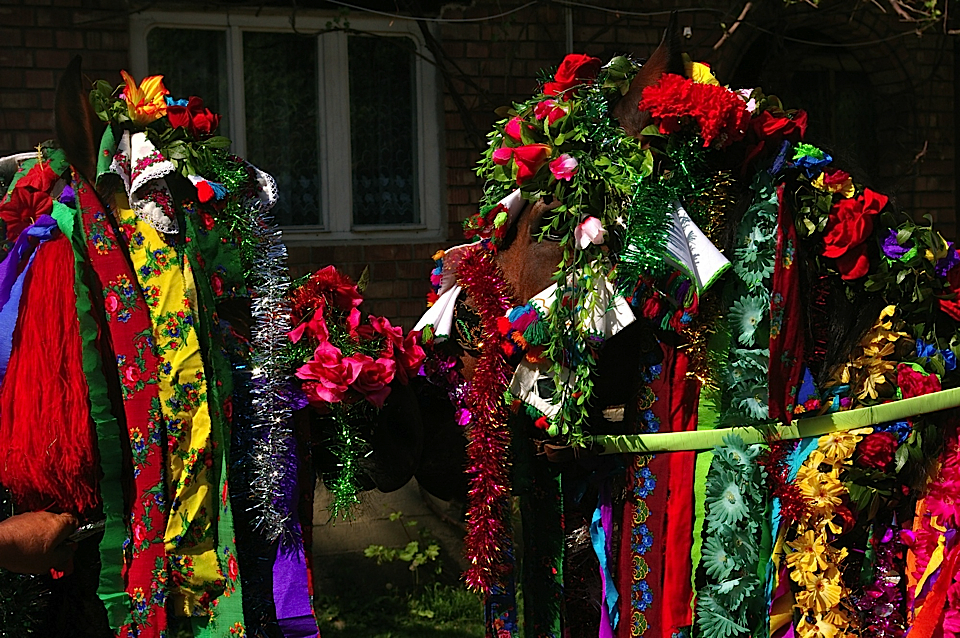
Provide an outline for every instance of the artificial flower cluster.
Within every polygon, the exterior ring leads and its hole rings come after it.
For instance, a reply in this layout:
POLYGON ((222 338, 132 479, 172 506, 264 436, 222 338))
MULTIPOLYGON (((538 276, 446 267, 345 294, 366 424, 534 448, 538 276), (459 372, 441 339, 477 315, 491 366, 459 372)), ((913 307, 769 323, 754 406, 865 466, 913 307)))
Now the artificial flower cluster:
POLYGON ((325 412, 338 403, 365 400, 378 409, 382 407, 391 390, 390 384, 395 380, 405 385, 417 372, 425 356, 415 332, 404 335, 402 328, 391 325, 387 318, 372 316, 363 317, 358 307, 363 301, 355 283, 331 266, 316 272, 292 293, 291 317, 295 327, 290 334, 291 342, 311 346, 313 355, 297 369, 296 375, 302 382, 302 389, 311 405, 325 412))

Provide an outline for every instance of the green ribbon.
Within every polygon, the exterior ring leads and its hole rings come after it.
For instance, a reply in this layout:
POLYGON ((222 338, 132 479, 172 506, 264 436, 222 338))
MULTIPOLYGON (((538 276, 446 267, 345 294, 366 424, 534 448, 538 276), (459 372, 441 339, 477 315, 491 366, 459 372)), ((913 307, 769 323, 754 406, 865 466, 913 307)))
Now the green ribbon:
MULTIPOLYGON (((693 600, 696 600, 697 584, 696 586, 697 573, 702 554, 703 534, 706 512, 706 492, 707 476, 714 456, 712 446, 708 451, 697 453, 693 486, 694 498, 694 525, 691 552, 691 572, 692 590, 695 594, 693 600)), ((701 390, 701 398, 698 409, 697 431, 693 433, 704 431, 713 431, 719 421, 719 412, 713 400, 706 398, 701 390)))
POLYGON ((629 435, 602 435, 585 437, 587 445, 599 446, 599 454, 672 452, 709 450, 718 445, 723 445, 723 438, 730 434, 738 434, 747 445, 774 440, 791 440, 822 435, 906 419, 915 416, 944 410, 960 406, 960 387, 924 395, 857 409, 797 420, 790 425, 777 425, 738 427, 688 432, 675 432, 629 435))
POLYGON ((77 211, 54 201, 53 216, 64 235, 70 238, 74 253, 76 302, 82 343, 82 363, 89 390, 90 412, 96 431, 102 475, 99 486, 106 523, 103 537, 99 547, 101 564, 97 595, 105 606, 109 624, 115 632, 130 621, 129 596, 126 591, 122 574, 123 548, 128 535, 122 488, 122 449, 120 437, 121 425, 113 414, 103 364, 97 344, 99 329, 92 310, 90 292, 83 276, 86 262, 85 241, 77 211))
MULTIPOLYGON (((185 215, 187 240, 184 251, 194 275, 199 303, 199 319, 198 334, 205 364, 212 439, 215 449, 212 481, 218 485, 217 498, 219 514, 216 536, 216 550, 221 569, 226 577, 230 557, 238 561, 232 510, 228 490, 228 482, 231 435, 228 423, 222 409, 224 397, 231 396, 233 389, 233 371, 214 335, 219 331, 214 326, 216 301, 207 273, 200 265, 197 253, 198 241, 194 215, 185 215), (226 502, 219 496, 226 493, 226 502)), ((200 638, 236 638, 236 633, 231 631, 238 622, 242 625, 244 619, 240 578, 231 584, 235 587, 233 592, 219 597, 211 618, 193 618, 194 635, 200 638)))

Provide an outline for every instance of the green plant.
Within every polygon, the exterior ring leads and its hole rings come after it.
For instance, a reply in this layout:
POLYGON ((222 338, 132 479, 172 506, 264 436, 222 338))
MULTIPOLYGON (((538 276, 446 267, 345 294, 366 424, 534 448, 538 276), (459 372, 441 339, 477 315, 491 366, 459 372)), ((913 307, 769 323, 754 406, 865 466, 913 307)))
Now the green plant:
POLYGON ((402 512, 398 511, 389 514, 389 520, 399 522, 409 542, 404 547, 387 547, 383 545, 370 544, 363 552, 366 557, 375 559, 378 565, 399 560, 409 563, 409 569, 414 575, 414 581, 417 586, 421 585, 420 568, 424 566, 431 568, 431 574, 434 578, 441 573, 442 565, 439 560, 440 546, 427 527, 418 527, 416 537, 411 533, 418 525, 417 521, 404 521, 402 512))

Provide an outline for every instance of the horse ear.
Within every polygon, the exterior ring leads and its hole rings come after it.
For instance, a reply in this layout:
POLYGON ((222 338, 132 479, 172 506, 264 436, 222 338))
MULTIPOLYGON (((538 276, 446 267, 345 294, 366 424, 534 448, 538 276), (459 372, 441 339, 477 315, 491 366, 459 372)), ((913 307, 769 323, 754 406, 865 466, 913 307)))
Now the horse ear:
POLYGON ((662 41, 658 47, 639 71, 632 81, 628 91, 615 106, 612 113, 628 135, 640 139, 640 133, 651 121, 650 113, 638 111, 638 106, 645 88, 657 83, 664 73, 684 74, 684 64, 682 58, 677 13, 675 12, 670 15, 670 20, 662 41))
POLYGON ((90 102, 81 71, 81 56, 75 56, 65 70, 58 84, 55 103, 55 128, 57 137, 69 163, 89 182, 95 182, 96 176, 97 156, 104 125, 95 114, 90 102))

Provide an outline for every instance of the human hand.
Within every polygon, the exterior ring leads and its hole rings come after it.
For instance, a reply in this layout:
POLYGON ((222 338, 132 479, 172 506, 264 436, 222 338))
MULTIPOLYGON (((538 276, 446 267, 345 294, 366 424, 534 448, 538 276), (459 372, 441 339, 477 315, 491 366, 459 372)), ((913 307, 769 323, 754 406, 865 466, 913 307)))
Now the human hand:
POLYGON ((65 541, 76 530, 78 522, 74 516, 68 513, 58 514, 47 512, 29 512, 12 517, 0 522, 0 568, 19 573, 45 573, 51 570, 65 571, 74 553, 74 545, 65 541))

